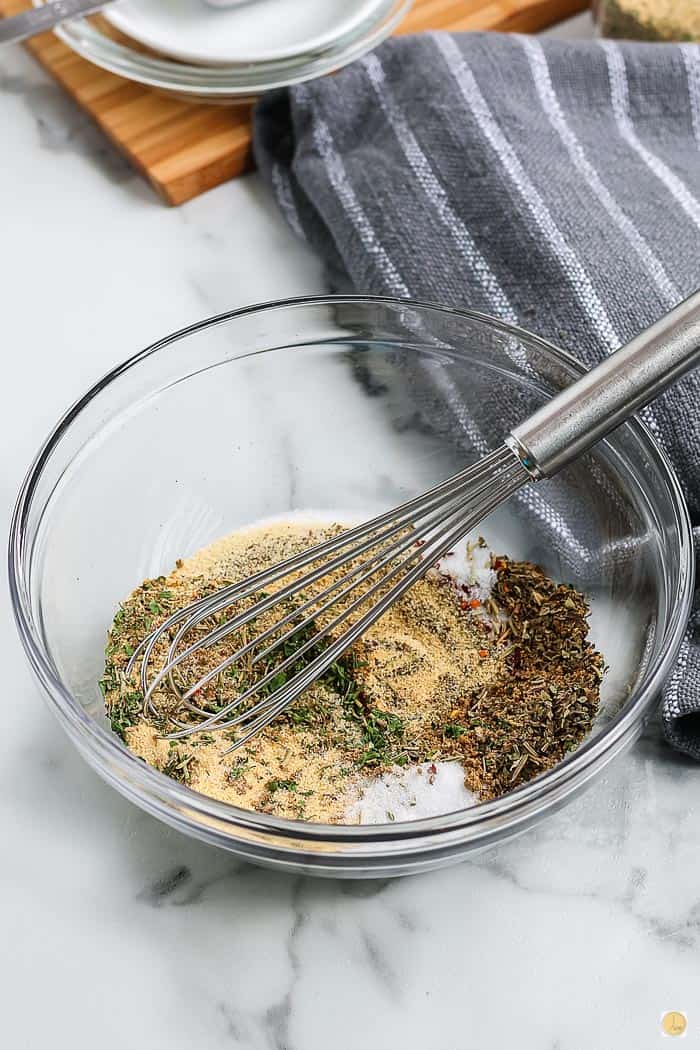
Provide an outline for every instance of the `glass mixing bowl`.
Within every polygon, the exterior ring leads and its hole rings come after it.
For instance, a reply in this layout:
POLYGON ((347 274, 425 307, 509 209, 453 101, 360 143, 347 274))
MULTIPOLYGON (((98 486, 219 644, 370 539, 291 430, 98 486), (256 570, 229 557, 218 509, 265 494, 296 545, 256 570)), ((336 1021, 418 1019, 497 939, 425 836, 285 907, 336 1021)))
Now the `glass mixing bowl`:
POLYGON ((383 298, 329 297, 274 303, 221 315, 169 336, 120 365, 92 388, 61 420, 41 450, 20 492, 11 530, 9 557, 11 590, 18 628, 28 657, 55 714, 81 754, 116 789, 159 819, 255 862, 326 876, 393 876, 440 866, 523 831, 576 794, 639 734, 676 656, 691 604, 693 569, 690 525, 680 489, 667 460, 640 421, 627 423, 599 448, 553 480, 537 483, 486 521, 481 531, 495 550, 539 561, 551 575, 576 585, 591 597, 593 635, 611 668, 604 683, 602 713, 591 737, 557 767, 498 800, 434 818, 375 826, 334 826, 279 819, 217 802, 180 785, 132 756, 106 725, 99 688, 106 633, 119 601, 145 577, 167 572, 174 562, 223 534, 261 518, 309 509, 356 518, 383 511, 439 481, 502 440, 507 429, 582 372, 575 360, 536 337, 478 314, 383 298))

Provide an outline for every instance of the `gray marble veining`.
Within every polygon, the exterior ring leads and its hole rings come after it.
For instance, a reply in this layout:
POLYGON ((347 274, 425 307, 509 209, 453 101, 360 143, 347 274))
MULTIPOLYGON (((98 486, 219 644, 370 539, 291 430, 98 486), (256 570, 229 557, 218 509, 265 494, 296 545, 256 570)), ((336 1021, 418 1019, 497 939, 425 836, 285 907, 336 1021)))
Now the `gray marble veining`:
POLYGON ((13 51, 4 51, 0 61, 0 94, 13 95, 22 103, 35 126, 37 143, 40 149, 57 154, 72 152, 85 157, 110 180, 119 183, 136 177, 130 164, 106 138, 89 116, 56 84, 37 74, 36 67, 26 55, 13 51))

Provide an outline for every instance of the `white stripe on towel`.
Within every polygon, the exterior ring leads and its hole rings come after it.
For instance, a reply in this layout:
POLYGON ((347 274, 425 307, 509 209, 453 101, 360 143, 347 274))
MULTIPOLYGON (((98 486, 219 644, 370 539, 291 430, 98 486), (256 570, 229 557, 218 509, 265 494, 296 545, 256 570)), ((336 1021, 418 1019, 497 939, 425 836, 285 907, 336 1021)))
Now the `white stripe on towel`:
POLYGON ((289 225, 296 234, 305 240, 305 237, 293 197, 290 183, 288 177, 276 161, 272 166, 271 177, 274 191, 279 205, 289 225))
POLYGON ((700 228, 700 205, 680 178, 654 153, 643 144, 636 133, 630 116, 628 83, 624 58, 617 44, 610 40, 601 40, 597 42, 606 52, 613 113, 618 127, 622 136, 628 144, 640 157, 650 170, 664 185, 695 224, 700 228))
POLYGON ((587 157, 582 145, 566 119, 553 86, 546 56, 540 43, 534 36, 516 36, 526 52, 535 85, 543 110, 565 147, 572 163, 580 172, 589 187, 620 231, 637 254, 659 291, 663 300, 669 308, 677 304, 683 296, 667 275, 662 263, 633 223, 622 210, 587 157))
POLYGON ((330 181, 347 216, 356 230, 366 251, 373 259, 387 281, 393 294, 409 298, 410 292, 397 269, 379 240, 371 223, 360 203, 348 178, 344 163, 334 144, 331 132, 325 120, 316 114, 313 125, 313 133, 314 143, 326 167, 330 181))
POLYGON ((692 44, 681 44, 680 48, 684 63, 686 72, 691 115, 692 125, 696 142, 700 149, 700 46, 692 44))
POLYGON ((597 334, 609 350, 620 346, 620 339, 585 269, 557 226, 550 212, 493 115, 473 75, 453 38, 446 34, 431 34, 460 90, 464 100, 472 112, 485 137, 528 207, 540 232, 549 244, 582 307, 588 316, 597 334))
POLYGON ((383 111, 409 163, 420 186, 451 236, 470 269, 475 273, 499 316, 512 323, 517 323, 516 314, 499 282, 475 243, 466 225, 450 204, 446 193, 397 104, 387 82, 381 63, 376 54, 369 54, 361 60, 383 111))

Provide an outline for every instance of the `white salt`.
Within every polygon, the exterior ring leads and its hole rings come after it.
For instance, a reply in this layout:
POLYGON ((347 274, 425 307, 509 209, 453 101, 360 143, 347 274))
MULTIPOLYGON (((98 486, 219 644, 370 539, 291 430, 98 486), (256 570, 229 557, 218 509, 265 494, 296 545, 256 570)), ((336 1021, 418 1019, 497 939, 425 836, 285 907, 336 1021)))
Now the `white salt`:
MULTIPOLYGON (((378 778, 368 778, 354 789, 354 793, 345 811, 345 823, 377 824, 395 821, 407 821, 446 814, 476 805, 480 800, 464 786, 464 769, 459 762, 435 762, 402 767, 396 766, 378 778)), ((484 602, 489 598, 498 575, 491 567, 492 551, 483 541, 463 539, 428 573, 449 576, 464 597, 484 602)))
POLYGON ((419 764, 407 767, 395 767, 378 778, 368 779, 355 788, 355 796, 345 810, 344 823, 375 824, 406 821, 445 814, 476 805, 478 798, 464 787, 464 769, 459 762, 436 762, 419 764))
POLYGON ((442 558, 433 571, 450 576, 458 587, 467 589, 469 597, 484 601, 490 596, 497 578, 496 572, 491 568, 492 552, 489 546, 481 542, 464 539, 455 544, 449 553, 442 558))

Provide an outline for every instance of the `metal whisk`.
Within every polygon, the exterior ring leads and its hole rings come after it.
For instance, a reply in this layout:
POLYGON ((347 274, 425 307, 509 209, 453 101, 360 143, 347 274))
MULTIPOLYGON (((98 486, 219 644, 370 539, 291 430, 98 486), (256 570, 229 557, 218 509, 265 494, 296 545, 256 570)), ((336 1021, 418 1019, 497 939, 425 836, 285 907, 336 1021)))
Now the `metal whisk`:
POLYGON ((402 595, 462 538, 525 483, 553 475, 700 362, 700 291, 557 396, 507 435, 502 447, 422 495, 257 574, 177 610, 141 642, 128 663, 127 676, 133 673, 139 660, 145 712, 162 720, 165 695, 170 740, 209 730, 235 730, 230 752, 243 745, 291 704, 338 659, 402 595), (229 701, 205 703, 200 697, 225 674, 234 675, 244 660, 249 672, 260 667, 260 676, 229 701), (181 672, 195 655, 220 645, 231 638, 223 657, 193 683, 181 682, 181 672))

